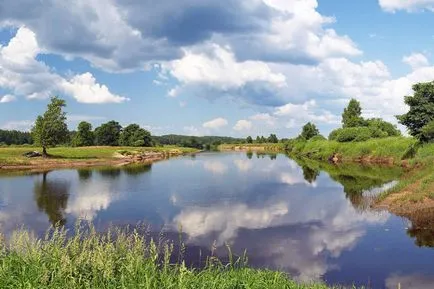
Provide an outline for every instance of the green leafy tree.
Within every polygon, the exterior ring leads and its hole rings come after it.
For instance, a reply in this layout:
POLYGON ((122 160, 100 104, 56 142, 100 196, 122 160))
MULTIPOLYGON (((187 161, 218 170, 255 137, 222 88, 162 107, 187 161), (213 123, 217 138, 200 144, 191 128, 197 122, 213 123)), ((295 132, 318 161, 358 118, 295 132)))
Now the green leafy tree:
POLYGON ((380 118, 371 118, 373 119, 368 119, 366 120, 366 124, 369 128, 374 129, 380 130, 385 133, 389 136, 400 136, 401 132, 396 126, 391 123, 387 122, 380 118))
POLYGON ((267 141, 267 139, 263 136, 261 136, 260 141, 261 139, 261 143, 266 143, 267 141))
POLYGON ((354 99, 351 99, 348 105, 344 110, 343 114, 342 115, 342 120, 343 128, 363 126, 364 124, 364 120, 361 116, 361 112, 362 110, 360 104, 360 102, 354 99))
POLYGON ((249 144, 253 143, 253 140, 251 136, 249 136, 246 138, 246 142, 249 144))
POLYGON ((32 129, 32 136, 34 140, 35 144, 41 146, 43 151, 42 153, 43 157, 47 157, 47 148, 52 147, 67 142, 69 134, 66 122, 66 114, 62 109, 66 106, 65 101, 57 97, 52 97, 50 102, 47 106, 47 109, 43 115, 39 115, 36 120, 34 127, 32 129))
POLYGON ((117 122, 112 120, 104 124, 103 124, 95 129, 95 141, 97 145, 108 146, 118 146, 119 144, 119 140, 122 128, 122 126, 117 122))
POLYGON ((135 124, 131 124, 126 127, 123 130, 120 136, 120 145, 127 146, 148 146, 146 147, 152 146, 152 140, 150 132, 140 127, 139 125, 135 124))
POLYGON ((419 138, 422 142, 433 142, 434 140, 434 121, 431 121, 421 129, 421 132, 419 138))
POLYGON ((278 143, 279 141, 276 135, 274 134, 270 134, 269 139, 268 137, 268 142, 271 143, 278 143))
POLYGON ((319 131, 315 125, 315 124, 309 122, 303 126, 302 131, 299 137, 304 138, 302 139, 308 140, 314 137, 315 136, 319 135, 319 131))
POLYGON ((94 134, 92 131, 92 126, 89 122, 81 121, 78 126, 77 131, 73 138, 72 144, 77 147, 86 146, 90 146, 94 145, 94 134))
POLYGON ((255 142, 260 144, 261 142, 262 144, 262 140, 260 136, 258 136, 257 135, 256 140, 255 142))
POLYGON ((413 85, 414 96, 405 96, 405 103, 410 107, 409 111, 405 114, 397 116, 398 122, 407 127, 410 134, 415 137, 421 140, 426 140, 422 135, 422 128, 430 122, 434 120, 434 81, 432 82, 420 83, 413 85))

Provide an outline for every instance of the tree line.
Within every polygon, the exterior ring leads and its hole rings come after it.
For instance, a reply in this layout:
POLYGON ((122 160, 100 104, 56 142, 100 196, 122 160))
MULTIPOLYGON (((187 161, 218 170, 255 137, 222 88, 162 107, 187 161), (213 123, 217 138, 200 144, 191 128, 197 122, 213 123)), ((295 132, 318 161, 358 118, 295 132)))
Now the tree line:
POLYGON ((8 145, 17 144, 15 145, 32 144, 33 140, 30 132, 23 132, 15 130, 0 130, 0 146, 3 145, 8 145))

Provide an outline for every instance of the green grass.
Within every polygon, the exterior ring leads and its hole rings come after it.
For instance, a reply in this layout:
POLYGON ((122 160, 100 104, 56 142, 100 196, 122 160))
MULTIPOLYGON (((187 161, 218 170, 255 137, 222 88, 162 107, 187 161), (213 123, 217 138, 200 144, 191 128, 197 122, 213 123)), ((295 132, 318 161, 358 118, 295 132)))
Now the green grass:
POLYGON ((411 138, 399 137, 390 137, 392 138, 373 139, 361 142, 356 142, 342 143, 334 141, 322 140, 302 142, 295 143, 290 149, 291 153, 298 156, 308 157, 312 159, 321 160, 325 161, 334 154, 340 155, 343 161, 352 161, 364 157, 368 157, 380 159, 391 158, 396 162, 400 162, 404 153, 411 144, 415 143, 415 140, 411 138))
MULTIPOLYGON (((76 148, 70 147, 57 147, 48 149, 48 154, 51 156, 50 161, 58 160, 63 162, 68 161, 78 161, 101 160, 106 160, 113 159, 116 152, 121 151, 133 151, 144 152, 148 151, 157 152, 163 152, 168 153, 175 150, 184 153, 191 153, 197 151, 196 149, 188 148, 183 148, 171 146, 165 146, 163 147, 152 147, 148 148, 138 147, 137 148, 131 147, 80 147, 76 148)), ((0 147, 0 165, 25 165, 37 160, 46 161, 39 158, 35 158, 29 159, 23 156, 24 153, 35 150, 40 152, 42 148, 26 146, 11 146, 9 147, 0 147)))
POLYGON ((135 230, 131 232, 115 229, 103 234, 97 234, 92 227, 86 230, 79 226, 76 234, 67 238, 67 231, 60 229, 56 229, 48 233, 44 239, 37 239, 27 232, 22 230, 14 233, 8 243, 2 241, 0 245, 0 288, 66 288, 70 289, 81 288, 97 289, 102 288, 153 288, 157 289, 170 288, 182 289, 187 288, 202 288, 206 289, 223 288, 231 289, 298 288, 324 289, 329 288, 322 284, 315 284, 303 285, 290 280, 286 274, 274 271, 253 269, 246 266, 243 258, 234 259, 229 250, 230 263, 226 265, 222 264, 216 257, 208 257, 205 268, 200 270, 188 268, 182 260, 173 264, 170 260, 174 252, 173 244, 161 241, 155 242, 135 230))

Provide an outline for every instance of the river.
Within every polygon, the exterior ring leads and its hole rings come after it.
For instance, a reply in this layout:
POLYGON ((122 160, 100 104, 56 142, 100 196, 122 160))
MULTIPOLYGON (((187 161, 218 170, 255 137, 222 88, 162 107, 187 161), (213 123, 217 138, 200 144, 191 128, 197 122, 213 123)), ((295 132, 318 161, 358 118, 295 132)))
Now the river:
POLYGON ((434 250, 428 246, 433 243, 433 231, 416 230, 409 221, 386 212, 372 211, 369 206, 376 194, 392 186, 400 173, 398 169, 361 167, 335 167, 328 165, 324 168, 292 160, 282 154, 228 153, 202 153, 139 166, 80 170, 55 170, 45 173, 0 175, 0 231, 7 236, 14 230, 23 226, 41 236, 51 224, 61 224, 72 229, 77 219, 92 221, 98 230, 104 231, 109 224, 121 226, 134 225, 140 222, 148 224, 151 231, 176 240, 181 234, 187 248, 185 257, 192 266, 214 246, 217 255, 225 259, 228 244, 234 253, 240 255, 246 250, 250 266, 285 271, 301 282, 324 281, 329 284, 361 285, 373 288, 398 288, 398 282, 404 288, 434 288, 434 250))

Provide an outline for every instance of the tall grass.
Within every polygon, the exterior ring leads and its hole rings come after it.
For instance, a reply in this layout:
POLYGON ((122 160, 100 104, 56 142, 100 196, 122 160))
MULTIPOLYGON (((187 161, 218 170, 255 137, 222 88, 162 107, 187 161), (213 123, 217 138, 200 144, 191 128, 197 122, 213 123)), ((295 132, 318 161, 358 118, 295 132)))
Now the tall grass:
POLYGON ((136 229, 132 231, 116 229, 110 229, 107 233, 99 234, 91 227, 86 229, 79 225, 76 229, 76 233, 71 236, 63 229, 54 229, 48 232, 45 238, 39 239, 34 237, 29 233, 23 230, 15 232, 7 242, 3 238, 0 245, 0 288, 66 288, 70 289, 81 288, 159 288, 204 288, 208 289, 219 288, 260 288, 309 288, 324 289, 329 287, 322 284, 301 285, 291 280, 284 273, 265 270, 258 270, 245 267, 244 258, 234 259, 229 250, 231 262, 227 265, 222 264, 218 259, 212 256, 207 259, 205 268, 198 270, 188 268, 182 260, 172 263, 174 247, 170 242, 155 241, 142 234, 136 229))

